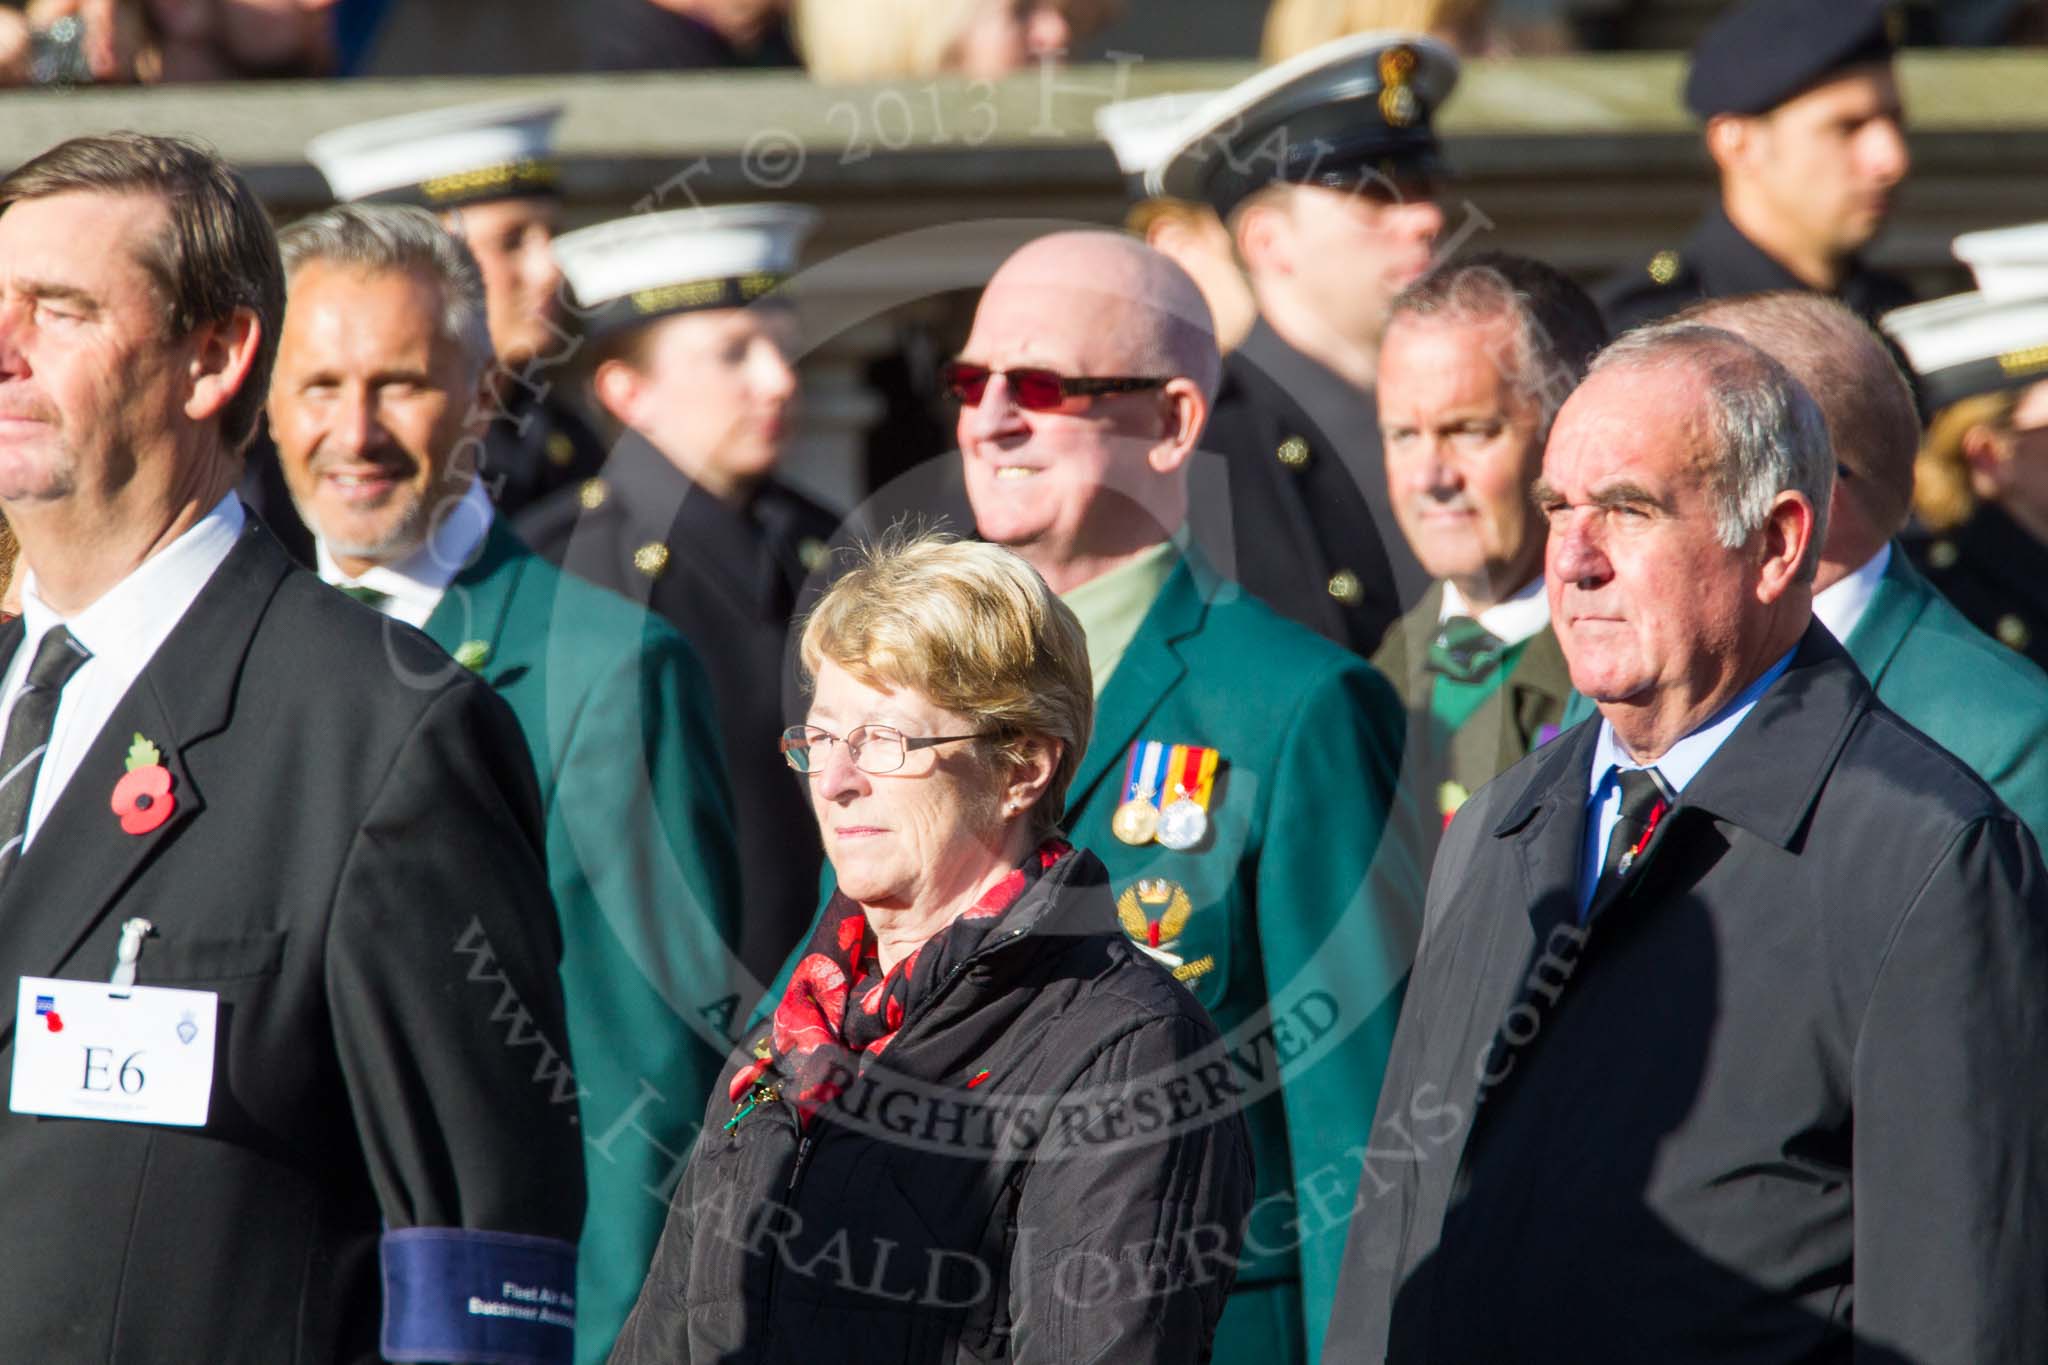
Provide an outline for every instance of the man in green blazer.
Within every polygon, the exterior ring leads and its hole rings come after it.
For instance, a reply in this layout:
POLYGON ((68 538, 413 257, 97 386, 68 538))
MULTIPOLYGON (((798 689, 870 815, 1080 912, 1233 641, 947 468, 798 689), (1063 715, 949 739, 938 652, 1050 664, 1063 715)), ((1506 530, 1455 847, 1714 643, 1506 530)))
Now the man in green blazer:
POLYGON ((1370 664, 1265 606, 1215 570, 1187 531, 1188 473, 1221 369, 1209 315, 1193 282, 1165 257, 1121 234, 1086 232, 1045 237, 1014 254, 986 287, 966 349, 946 377, 961 406, 958 428, 967 491, 980 535, 1022 554, 1071 605, 1086 630, 1098 704, 1093 735, 1069 796, 1067 832, 1106 863, 1123 930, 1189 988, 1225 1034, 1225 1054, 1182 1079, 1191 1106, 1240 1103, 1253 1135, 1257 1201, 1244 1229, 1219 1229, 1208 1254, 1235 1276, 1211 1358, 1293 1364, 1317 1359, 1345 1240, 1348 1211, 1419 922, 1422 874, 1411 832, 1392 829, 1404 722, 1398 697, 1370 664))
POLYGON ((1909 515, 1920 426, 1910 391, 1881 339, 1848 309, 1822 296, 1786 293, 1710 302, 1685 315, 1688 319, 1737 333, 1784 364, 1815 398, 1827 421, 1839 468, 1815 588, 1814 613, 1842 641, 1885 705, 1961 759, 1989 783, 2041 841, 2048 842, 2048 674, 1975 627, 1935 590, 1892 541, 1909 515))
MULTIPOLYGON (((289 487, 311 530, 321 577, 408 627, 420 627, 450 655, 445 667, 475 670, 513 707, 537 771, 546 819, 548 878, 563 933, 561 974, 574 1074, 555 1057, 557 1080, 580 1098, 589 1197, 577 1274, 576 1359, 602 1361, 636 1296, 741 1002, 733 943, 738 891, 728 788, 705 676, 692 650, 671 628, 619 596, 562 574, 499 524, 470 458, 483 408, 472 401, 489 355, 480 284, 468 252, 419 209, 351 204, 321 212, 282 233, 289 297, 268 414, 289 487)), ((480 956, 470 971, 487 980, 492 963, 480 956)), ((508 1005, 508 1029, 520 1029, 516 1005, 508 1005)))
POLYGON ((1552 420, 1607 337, 1597 306, 1572 280, 1538 261, 1500 253, 1487 253, 1429 274, 1396 297, 1382 346, 1379 418, 1391 506, 1409 547, 1435 580, 1421 601, 1393 625, 1374 656, 1410 710, 1410 737, 1402 784, 1429 834, 1440 831, 1470 794, 1558 731, 1573 687, 1550 620, 1542 570, 1546 527, 1530 496, 1552 420))

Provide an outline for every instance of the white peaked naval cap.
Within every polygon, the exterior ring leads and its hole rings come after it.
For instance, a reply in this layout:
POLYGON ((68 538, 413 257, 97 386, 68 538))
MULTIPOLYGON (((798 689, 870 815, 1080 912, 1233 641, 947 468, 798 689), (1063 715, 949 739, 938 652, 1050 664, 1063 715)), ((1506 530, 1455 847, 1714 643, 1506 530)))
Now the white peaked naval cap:
POLYGON ((581 308, 591 311, 591 331, 610 331, 680 312, 747 306, 775 292, 795 272, 804 242, 819 219, 816 211, 806 206, 762 203, 633 215, 562 235, 552 244, 555 256, 581 308))
POLYGON ((487 200, 556 192, 558 169, 553 157, 553 133, 565 107, 557 101, 503 101, 432 110, 348 126, 320 135, 307 144, 306 155, 326 179, 337 200, 397 200, 439 209, 487 200))

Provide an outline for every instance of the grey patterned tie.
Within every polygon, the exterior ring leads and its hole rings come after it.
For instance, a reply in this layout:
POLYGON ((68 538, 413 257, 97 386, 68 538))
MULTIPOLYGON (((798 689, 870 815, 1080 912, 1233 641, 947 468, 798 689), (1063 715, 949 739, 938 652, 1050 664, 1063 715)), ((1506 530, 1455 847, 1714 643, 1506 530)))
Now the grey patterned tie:
POLYGON ((5 878, 17 860, 25 834, 30 804, 42 758, 48 746, 63 686, 91 654, 61 624, 44 634, 7 723, 4 744, 0 744, 0 878, 5 878))

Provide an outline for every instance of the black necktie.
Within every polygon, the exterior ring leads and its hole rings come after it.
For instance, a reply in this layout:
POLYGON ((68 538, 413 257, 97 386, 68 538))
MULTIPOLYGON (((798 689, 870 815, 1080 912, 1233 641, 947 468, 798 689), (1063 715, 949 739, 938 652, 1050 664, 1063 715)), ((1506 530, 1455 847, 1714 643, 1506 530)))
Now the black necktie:
POLYGON ((41 760, 48 746, 63 685, 90 656, 65 627, 57 625, 43 636, 7 723, 4 744, 0 744, 0 877, 4 877, 18 858, 41 760))
POLYGON ((1499 664, 1504 648, 1503 641, 1470 616, 1455 615, 1443 621, 1428 650, 1426 664, 1428 670, 1463 683, 1483 682, 1499 664))
POLYGON ((1622 796, 1620 814, 1610 834, 1592 903, 1597 905, 1612 888, 1611 883, 1626 877, 1633 868, 1668 806, 1655 768, 1616 769, 1622 796))

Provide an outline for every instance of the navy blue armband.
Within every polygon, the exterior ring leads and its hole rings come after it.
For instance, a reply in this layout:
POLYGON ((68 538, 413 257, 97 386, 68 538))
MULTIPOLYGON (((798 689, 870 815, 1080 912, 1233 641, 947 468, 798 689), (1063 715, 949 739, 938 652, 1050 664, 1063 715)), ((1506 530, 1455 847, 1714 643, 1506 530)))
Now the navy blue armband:
POLYGON ((380 1352, 394 1362, 473 1362, 477 1365, 569 1365, 574 1355, 576 1249, 573 1244, 553 1238, 470 1229, 422 1227, 386 1231, 380 1242, 385 1301, 380 1352))

